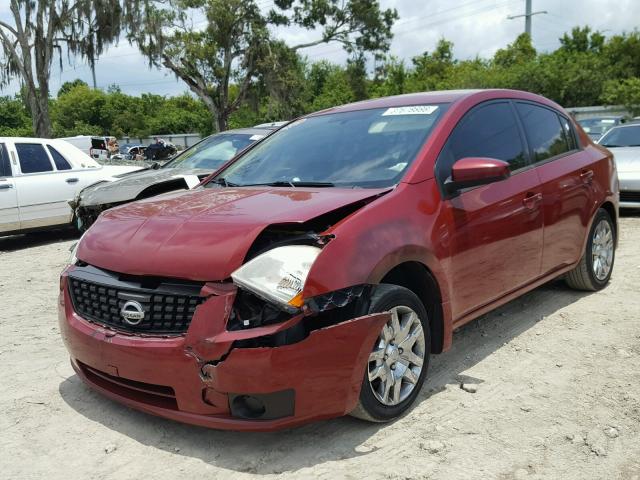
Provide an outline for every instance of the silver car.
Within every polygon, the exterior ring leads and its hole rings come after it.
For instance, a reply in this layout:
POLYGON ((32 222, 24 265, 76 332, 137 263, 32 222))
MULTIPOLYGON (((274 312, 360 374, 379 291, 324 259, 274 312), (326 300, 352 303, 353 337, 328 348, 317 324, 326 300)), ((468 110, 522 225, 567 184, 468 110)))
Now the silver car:
POLYGON ((82 231, 87 230, 104 210, 126 203, 160 194, 193 188, 203 179, 218 169, 239 152, 267 135, 278 127, 269 126, 232 130, 209 136, 176 156, 162 166, 156 164, 152 167, 129 174, 119 175, 115 181, 103 181, 84 188, 73 201, 69 202, 74 212, 74 221, 77 228, 82 231))
POLYGON ((629 208, 640 209, 640 122, 617 126, 612 128, 599 139, 598 143, 608 149, 613 153, 617 167, 620 186, 620 202, 619 206, 622 208, 629 208))

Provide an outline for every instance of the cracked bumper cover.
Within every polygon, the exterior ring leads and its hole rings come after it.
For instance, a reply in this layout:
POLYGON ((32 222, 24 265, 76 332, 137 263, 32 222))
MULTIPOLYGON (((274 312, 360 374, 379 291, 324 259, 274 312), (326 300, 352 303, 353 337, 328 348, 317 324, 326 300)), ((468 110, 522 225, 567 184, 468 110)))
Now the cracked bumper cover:
POLYGON ((313 331, 301 341, 277 347, 232 348, 234 341, 271 335, 299 321, 297 316, 283 323, 237 331, 226 331, 226 323, 236 292, 235 288, 210 290, 205 284, 202 293, 209 296, 197 309, 186 335, 170 337, 128 335, 108 329, 84 319, 74 312, 66 284, 67 274, 63 272, 59 303, 59 320, 62 336, 70 354, 73 368, 86 383, 104 395, 138 410, 182 422, 219 429, 242 430, 273 430, 298 425, 309 421, 340 416, 350 412, 357 403, 368 356, 382 326, 388 319, 388 313, 363 316, 313 331), (293 391, 292 414, 270 420, 240 418, 232 413, 228 399, 246 395, 254 395, 275 398, 283 391, 293 391))

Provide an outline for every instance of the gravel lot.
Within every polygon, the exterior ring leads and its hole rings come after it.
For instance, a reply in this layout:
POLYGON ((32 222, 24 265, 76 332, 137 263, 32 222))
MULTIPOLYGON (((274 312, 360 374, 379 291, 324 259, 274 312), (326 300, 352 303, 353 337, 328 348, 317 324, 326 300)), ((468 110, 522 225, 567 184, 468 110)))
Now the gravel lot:
POLYGON ((0 349, 2 388, 0 395, 0 478, 34 479, 251 478, 255 477, 429 479, 493 478, 502 479, 640 479, 640 215, 621 219, 621 239, 611 286, 596 294, 573 292, 559 282, 548 284, 457 331, 452 351, 434 358, 430 375, 414 410, 393 424, 371 425, 347 417, 305 426, 294 430, 267 434, 220 432, 178 424, 132 411, 97 395, 84 386, 73 373, 57 327, 56 301, 59 273, 66 262, 70 245, 76 240, 73 233, 46 233, 0 239, 0 287, 2 302, 0 349), (464 382, 478 385, 475 394, 459 388, 464 382))

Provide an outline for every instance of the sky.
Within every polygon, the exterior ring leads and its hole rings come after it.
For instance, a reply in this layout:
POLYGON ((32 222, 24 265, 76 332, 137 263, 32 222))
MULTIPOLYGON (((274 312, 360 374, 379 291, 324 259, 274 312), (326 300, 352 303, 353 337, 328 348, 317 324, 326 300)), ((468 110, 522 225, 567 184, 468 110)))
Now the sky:
MULTIPOLYGON (((506 17, 525 13, 525 0, 380 0, 382 8, 395 8, 400 16, 393 28, 394 35, 389 53, 411 64, 411 58, 426 51, 432 51, 439 39, 444 38, 454 43, 454 56, 460 60, 478 56, 486 58, 513 41, 524 29, 524 18, 510 19, 506 17)), ((532 17, 533 44, 540 51, 549 51, 559 47, 558 37, 576 25, 588 25, 608 36, 637 28, 640 17, 640 0, 533 0, 533 11, 547 11, 532 17)), ((111 46, 98 61, 96 71, 98 87, 103 88, 115 83, 119 85, 124 93, 135 95, 147 92, 163 95, 177 95, 189 90, 166 69, 149 69, 146 59, 124 40, 117 45, 111 46)), ((91 85, 91 72, 85 61, 79 58, 63 64, 63 71, 55 62, 52 71, 50 86, 54 95, 63 82, 79 78, 91 85)), ((337 63, 345 63, 346 55, 338 44, 322 44, 300 51, 312 61, 325 60, 337 63)), ((319 33, 297 28, 280 28, 273 33, 290 45, 305 42, 318 37, 319 33)), ((0 19, 13 25, 13 20, 8 10, 8 1, 0 1, 0 19)), ((12 95, 18 91, 19 84, 14 82, 1 90, 1 95, 12 95)), ((265 12, 273 5, 273 0, 256 0, 265 12)))

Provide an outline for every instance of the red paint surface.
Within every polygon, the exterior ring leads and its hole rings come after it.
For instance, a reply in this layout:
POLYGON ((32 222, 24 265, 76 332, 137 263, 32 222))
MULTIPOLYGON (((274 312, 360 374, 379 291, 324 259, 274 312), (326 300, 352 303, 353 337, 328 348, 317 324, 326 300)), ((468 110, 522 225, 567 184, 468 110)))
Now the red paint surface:
MULTIPOLYGON (((379 282, 394 267, 408 261, 421 263, 437 281, 442 302, 444 349, 450 347, 452 329, 575 267, 582 254, 594 212, 607 201, 617 210, 617 179, 610 152, 593 144, 578 126, 582 150, 512 175, 508 179, 468 190, 445 201, 434 177, 434 162, 451 131, 468 110, 484 101, 500 98, 531 100, 562 111, 557 104, 533 94, 504 90, 486 91, 406 95, 339 107, 328 111, 345 111, 363 108, 453 102, 425 143, 401 183, 392 189, 232 188, 201 189, 161 200, 147 200, 112 209, 102 215, 83 238, 77 257, 89 263, 116 272, 212 281, 226 280, 241 263, 253 241, 265 227, 275 224, 303 223, 332 210, 378 195, 374 200, 328 229, 334 238, 327 243, 311 269, 303 292, 306 298, 359 284, 379 282)), ((235 338, 272 333, 284 325, 241 332, 227 332, 224 325, 236 289, 210 283, 202 293, 213 296, 199 307, 185 338, 144 338, 113 334, 76 316, 67 297, 60 316, 61 328, 72 357, 99 370, 133 380, 171 386, 175 391, 178 410, 169 412, 107 390, 103 392, 140 409, 179 420, 222 428, 250 429, 273 428, 344 413, 355 404, 365 362, 364 354, 377 334, 382 317, 368 317, 315 332, 304 341, 284 347, 233 350, 213 371, 216 384, 208 396, 216 406, 204 403, 198 362, 220 359, 229 349, 235 338), (287 385, 296 390, 296 418, 266 423, 229 420, 224 393, 244 389, 273 391, 287 385), (335 358, 335 362, 323 365, 319 358, 335 358), (350 344, 349 356, 341 350, 350 344), (335 390, 327 394, 329 384, 335 390)))

